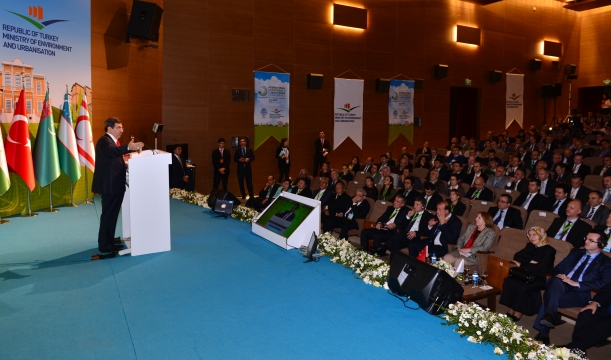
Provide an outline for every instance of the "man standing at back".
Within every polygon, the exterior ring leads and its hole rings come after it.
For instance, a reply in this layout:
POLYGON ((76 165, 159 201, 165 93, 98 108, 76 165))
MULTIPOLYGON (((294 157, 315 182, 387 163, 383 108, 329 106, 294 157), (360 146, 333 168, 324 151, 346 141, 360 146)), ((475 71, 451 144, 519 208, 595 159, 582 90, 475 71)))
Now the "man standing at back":
POLYGON ((246 199, 246 195, 244 187, 244 181, 245 179, 250 197, 254 196, 252 181, 252 171, 251 162, 255 160, 254 152, 246 146, 246 140, 243 136, 239 141, 240 147, 234 155, 234 160, 238 165, 237 173, 239 186, 242 197, 242 199, 246 199))
POLYGON ((126 145, 120 145, 119 139, 124 131, 120 120, 116 118, 109 118, 103 123, 106 134, 99 139, 96 145, 96 170, 93 177, 92 192, 101 194, 102 200, 102 210, 98 238, 98 250, 103 254, 94 254, 90 260, 98 260, 115 257, 117 249, 114 244, 114 238, 117 220, 124 196, 126 185, 126 167, 123 156, 131 151, 142 150, 144 143, 131 141, 126 145))
POLYGON ((230 170, 230 164, 231 158, 229 150, 225 149, 225 138, 218 138, 218 149, 214 149, 212 152, 212 161, 214 169, 213 182, 213 189, 217 189, 222 180, 222 190, 227 191, 228 178, 230 170))
POLYGON ((330 151, 330 144, 328 140, 326 140, 324 131, 319 131, 319 139, 315 140, 314 145, 315 143, 314 166, 314 170, 312 174, 315 176, 322 165, 328 159, 328 155, 330 151))

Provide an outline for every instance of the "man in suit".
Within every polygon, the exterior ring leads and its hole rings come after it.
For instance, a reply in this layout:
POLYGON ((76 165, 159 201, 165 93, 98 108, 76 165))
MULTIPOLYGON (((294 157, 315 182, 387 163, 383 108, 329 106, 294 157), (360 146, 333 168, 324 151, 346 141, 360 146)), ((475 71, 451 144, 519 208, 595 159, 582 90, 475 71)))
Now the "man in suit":
POLYGON ((335 191, 331 196, 324 211, 324 215, 334 215, 340 212, 345 212, 348 207, 350 207, 351 201, 350 196, 345 193, 345 187, 342 182, 338 182, 334 187, 335 191))
POLYGON ((463 167, 463 171, 466 175, 465 176, 465 182, 468 181, 469 176, 473 173, 474 169, 474 165, 476 161, 476 159, 475 155, 471 155, 467 158, 467 162, 463 167))
POLYGON ((538 176, 537 177, 539 180, 541 184, 540 193, 549 197, 553 196, 555 191, 555 187, 556 183, 550 178, 550 176, 549 172, 545 169, 538 169, 537 172, 538 176))
POLYGON ((563 157, 562 162, 566 164, 568 168, 566 169, 572 169, 573 163, 573 152, 571 148, 567 147, 563 150, 563 157))
POLYGON ((303 179, 299 179, 297 186, 291 189, 291 193, 309 198, 312 198, 312 193, 311 189, 307 186, 306 181, 303 179))
POLYGON ((553 151, 549 150, 546 149, 546 144, 542 143, 538 143, 539 156, 539 160, 544 160, 547 164, 551 164, 553 159, 553 151))
POLYGON ((462 170, 463 168, 461 164, 457 162, 453 162, 451 170, 452 170, 451 176, 452 174, 456 175, 459 185, 466 181, 468 175, 464 172, 462 170))
POLYGON ((578 153, 574 155, 573 162, 572 173, 574 174, 578 174, 583 178, 587 177, 586 176, 591 174, 591 168, 587 165, 583 164, 583 154, 579 153, 578 153))
POLYGON ((520 211, 510 206, 512 202, 512 197, 508 194, 502 194, 497 201, 497 207, 492 207, 487 211, 492 217, 494 224, 498 226, 501 229, 508 228, 523 229, 523 220, 520 211))
POLYGON ((339 236, 340 239, 347 239, 350 230, 359 228, 356 219, 361 218, 365 218, 368 214, 370 210, 370 203, 365 199, 366 193, 364 189, 360 188, 356 190, 356 194, 352 199, 352 203, 348 203, 348 207, 341 212, 336 212, 334 215, 330 210, 329 215, 324 214, 322 218, 323 230, 325 232, 331 232, 334 228, 339 227, 341 228, 339 236))
POLYGON ((378 169, 381 173, 385 168, 389 168, 389 169, 392 174, 393 169, 391 166, 388 161, 388 157, 386 154, 382 154, 380 157, 380 161, 378 169))
POLYGON ((485 185, 483 177, 479 177, 475 179, 474 187, 471 187, 465 196, 465 197, 469 199, 474 200, 493 201, 492 200, 494 196, 493 192, 489 189, 485 187, 485 185))
POLYGON ((604 225, 606 220, 608 216, 611 212, 611 210, 602 203, 603 201, 601 193, 595 190, 589 193, 588 203, 584 206, 580 217, 596 222, 598 226, 599 225, 604 225))
POLYGON ((522 193, 528 192, 528 181, 525 177, 525 173, 523 169, 517 169, 514 174, 514 176, 510 178, 510 181, 506 184, 506 189, 516 190, 521 192, 522 193))
POLYGON ((607 204, 611 204, 611 175, 606 175, 603 179, 603 187, 600 191, 603 197, 603 203, 607 204))
POLYGON ((415 190, 413 183, 413 178, 409 177, 406 177, 403 182, 403 191, 402 193, 405 198, 405 205, 414 207, 413 206, 415 199, 422 196, 422 195, 419 191, 415 190))
POLYGON ((474 163, 472 171, 467 178, 467 182, 472 188, 475 184, 475 179, 479 177, 483 178, 484 184, 487 179, 487 177, 482 171, 482 167, 480 162, 476 161, 474 163))
POLYGON ((371 165, 373 164, 373 158, 371 157, 367 157, 366 161, 364 165, 362 165, 361 172, 366 173, 366 172, 370 172, 371 165))
POLYGON ((581 140, 577 140, 574 144, 574 148, 573 152, 574 156, 578 154, 581 154, 584 158, 587 157, 591 156, 591 152, 590 149, 587 149, 583 148, 583 144, 582 144, 581 140))
POLYGON ((569 197, 573 199, 580 200, 583 205, 588 201, 588 197, 591 190, 583 185, 582 187, 583 182, 583 178, 578 174, 572 174, 570 180, 571 184, 571 188, 569 197))
POLYGON ((518 156, 512 156, 508 164, 506 164, 506 171, 505 175, 510 177, 514 177, 515 171, 522 168, 520 161, 518 156))
POLYGON ((605 225, 596 225, 593 229, 602 231, 605 235, 605 241, 603 241, 605 244, 603 248, 603 251, 607 252, 611 252, 611 213, 607 218, 605 222, 605 225))
POLYGON ((562 163, 557 163, 554 168, 555 174, 556 175, 552 176, 552 180, 557 183, 564 183, 568 184, 570 179, 570 175, 571 174, 567 173, 567 169, 566 164, 562 163))
POLYGON ((460 148, 457 146, 453 146, 455 147, 452 147, 450 156, 446 159, 446 162, 453 164, 456 162, 460 164, 461 166, 467 162, 467 159, 461 154, 460 153, 460 148))
POLYGON ((611 175, 611 155, 605 155, 602 160, 603 164, 595 167, 592 173, 594 175, 604 176, 611 175))
POLYGON ((252 170, 251 163, 255 160, 255 156, 253 150, 247 147, 246 138, 242 137, 239 141, 240 147, 234 154, 234 160, 237 164, 237 173, 239 186, 242 197, 244 200, 246 197, 244 186, 244 180, 246 180, 249 195, 251 198, 254 194, 252 182, 252 170))
POLYGON ((93 177, 92 192, 101 194, 102 200, 102 209, 98 237, 98 250, 103 254, 94 254, 90 260, 98 260, 115 257, 117 252, 123 246, 115 246, 114 241, 117 220, 124 196, 126 185, 126 167, 123 156, 131 151, 137 151, 142 149, 144 145, 142 142, 136 142, 132 140, 126 145, 120 145, 119 139, 123 133, 123 127, 119 119, 111 117, 105 120, 104 127, 106 134, 99 139, 96 145, 96 154, 95 158, 96 170, 93 177))
POLYGON ((314 168, 313 175, 315 176, 324 162, 327 161, 329 152, 331 151, 331 147, 329 142, 330 141, 326 140, 324 131, 319 131, 319 139, 315 140, 314 145, 315 145, 314 162, 314 168))
POLYGON ((582 212, 582 206, 580 202, 576 200, 571 200, 567 206, 566 211, 566 217, 556 218, 547 230, 548 237, 551 237, 571 243, 575 249, 582 247, 584 244, 584 238, 588 231, 592 229, 590 225, 579 219, 579 216, 582 212))
POLYGON ((545 138, 545 149, 551 152, 552 152, 557 149, 558 149, 558 145, 555 143, 553 138, 551 135, 547 135, 545 138))
POLYGON ((527 147, 523 146, 519 146, 521 147, 518 147, 518 155, 520 162, 521 162, 525 165, 530 159, 531 157, 527 147))
POLYGON ((536 165, 539 160, 539 151, 535 149, 531 152, 530 159, 526 161, 525 160, 524 167, 532 172, 536 169, 536 165))
POLYGON ((424 183, 423 206, 426 210, 436 210, 437 204, 443 200, 440 194, 436 192, 436 186, 430 182, 424 183))
POLYGON ((266 183, 263 189, 259 193, 259 198, 250 197, 246 203, 246 206, 254 209, 260 212, 268 206, 273 200, 280 186, 277 184, 273 175, 268 175, 266 183))
POLYGON ((569 202, 570 201, 568 197, 569 193, 569 186, 564 183, 557 183, 555 188, 554 197, 549 197, 546 201, 544 209, 546 211, 552 212, 562 217, 566 214, 566 208, 569 202))
POLYGON ((321 202, 321 209, 323 209, 327 205, 329 200, 333 194, 332 190, 328 189, 328 179, 324 177, 320 179, 319 185, 319 189, 315 190, 313 193, 312 198, 321 202))
POLYGON ((427 141, 425 141, 423 145, 423 147, 417 149, 415 156, 417 157, 417 156, 422 154, 429 155, 431 154, 431 150, 429 146, 429 142, 427 141))
MULTIPOLYGON (((420 241, 422 235, 427 235, 429 231, 428 227, 429 221, 434 217, 432 214, 425 210, 425 200, 422 198, 417 198, 414 203, 413 209, 408 212, 406 216, 406 221, 404 225, 404 229, 399 230, 395 235, 386 242, 386 246, 391 252, 390 260, 391 262, 394 255, 402 249, 408 246, 411 241, 420 241)), ((386 250, 383 246, 382 251, 377 253, 385 256, 386 250)), ((410 254, 410 255, 416 256, 419 254, 410 254)))
POLYGON ((427 246, 429 254, 434 254, 438 257, 442 257, 448 253, 448 243, 455 243, 460 235, 460 231, 463 223, 457 217, 452 215, 450 211, 450 207, 448 201, 442 201, 437 204, 436 215, 428 221, 428 234, 425 230, 425 235, 429 237, 426 239, 415 239, 408 242, 409 254, 415 257, 427 246))
POLYGON ((581 309, 574 327, 572 336, 572 340, 566 347, 572 349, 579 349, 585 353, 588 348, 604 342, 607 338, 611 336, 611 283, 606 283, 596 294, 590 303, 581 309))
POLYGON ((299 176, 294 180, 292 185, 295 186, 297 186, 300 179, 302 179, 306 182, 306 186, 309 187, 310 187, 311 183, 311 181, 309 177, 308 178, 308 173, 306 169, 304 168, 303 167, 300 171, 299 176))
POLYGON ((505 167, 501 166, 497 166, 494 173, 494 176, 489 177, 485 185, 494 188, 495 190, 504 189, 509 181, 509 177, 505 175, 505 167))
POLYGON ((181 157, 182 153, 182 148, 180 145, 175 147, 173 151, 172 162, 169 166, 169 182, 170 188, 174 188, 185 189, 185 185, 188 181, 189 177, 186 175, 185 170, 186 165, 184 163, 181 157))
POLYGON ((591 290, 597 290, 611 282, 611 259, 600 252, 604 234, 599 231, 591 230, 586 235, 585 248, 573 251, 553 269, 553 277, 547 281, 543 304, 533 326, 540 332, 535 338, 549 345, 549 333, 558 323, 559 317, 557 312, 558 308, 586 306, 591 298, 591 290))
MULTIPOLYGON (((365 251, 369 251, 369 239, 373 240, 373 250, 382 254, 382 243, 384 243, 394 236, 397 232, 406 222, 406 215, 409 209, 405 207, 405 197, 399 192, 395 197, 392 205, 387 208, 383 215, 378 218, 376 223, 376 227, 371 229, 364 229, 361 233, 361 250, 365 251)), ((384 255, 386 250, 384 248, 384 255)))
POLYGON ((529 215, 531 211, 544 209, 546 200, 545 196, 540 194, 540 181, 536 179, 528 181, 528 192, 521 193, 519 197, 515 200, 514 205, 519 206, 524 208, 528 211, 529 215))
POLYGON ((214 170, 213 181, 213 189, 217 189, 222 180, 222 189, 227 192, 227 187, 228 179, 230 171, 230 164, 231 160, 230 151, 225 148, 225 138, 218 138, 218 149, 214 149, 212 152, 212 162, 214 170))

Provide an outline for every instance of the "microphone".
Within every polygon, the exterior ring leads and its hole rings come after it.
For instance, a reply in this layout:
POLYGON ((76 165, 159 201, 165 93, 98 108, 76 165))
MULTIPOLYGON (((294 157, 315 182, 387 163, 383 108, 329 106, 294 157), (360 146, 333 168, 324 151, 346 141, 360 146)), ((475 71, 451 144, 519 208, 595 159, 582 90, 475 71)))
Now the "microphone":
MULTIPOLYGON (((139 139, 134 137, 132 134, 130 137, 132 141, 141 142, 143 143, 145 149, 146 148, 151 149, 153 154, 157 154, 157 151, 154 149, 153 149, 145 143, 139 139)), ((139 150, 138 152, 140 153, 141 151, 139 150)))

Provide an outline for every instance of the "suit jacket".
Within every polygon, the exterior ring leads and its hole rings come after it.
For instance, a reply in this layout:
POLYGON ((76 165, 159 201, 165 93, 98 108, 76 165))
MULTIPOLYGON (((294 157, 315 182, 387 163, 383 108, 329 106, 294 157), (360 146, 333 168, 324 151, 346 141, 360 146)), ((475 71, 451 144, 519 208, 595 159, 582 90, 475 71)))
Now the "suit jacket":
MULTIPOLYGON (((440 246, 434 244, 435 239, 435 235, 438 229, 440 230, 440 235, 439 239, 441 246, 445 249, 447 254, 448 244, 452 244, 456 243, 460 235, 460 231, 462 227, 462 222, 455 215, 451 215, 447 222, 442 225, 438 223, 431 228, 428 232, 428 243, 431 247, 436 246, 440 246)), ((442 256, 446 254, 437 254, 435 255, 442 256)), ((428 221, 427 226, 428 228, 428 221)))
MULTIPOLYGON (((566 241, 572 244, 575 250, 585 245, 585 237, 588 232, 592 230, 591 226, 580 219, 578 219, 570 230, 566 237, 566 241)), ((561 229, 567 219, 566 216, 555 219, 548 229, 547 232, 548 237, 554 238, 558 233, 561 229)))
MULTIPOLYGON (((523 222, 520 211, 512 207, 506 209, 505 217, 503 224, 503 228, 523 229, 523 222)), ((492 207, 487 211, 492 217, 494 219, 500 209, 497 207, 492 207)))
MULTIPOLYGON (((436 211, 438 203, 443 200, 443 199, 439 193, 435 192, 430 198, 428 202, 429 203, 426 203, 426 209, 436 211)), ((423 199, 425 195, 426 194, 422 194, 423 199)), ((426 198, 425 201, 426 202, 426 198)))
POLYGON ((549 165, 551 165, 553 157, 553 151, 550 151, 546 150, 542 153, 540 153, 539 159, 544 161, 549 165))
POLYGON ((580 153, 582 154, 584 158, 592 155, 592 151, 591 153, 590 149, 584 148, 580 150, 575 150, 573 151, 573 155, 580 153))
POLYGON ((466 205, 460 201, 453 207, 451 205, 452 212, 451 210, 452 214, 453 214, 457 216, 463 216, 466 210, 466 205))
POLYGON ((366 185, 362 187, 366 192, 366 197, 368 197, 376 201, 378 200, 379 191, 378 191, 377 187, 373 186, 374 187, 368 188, 366 185))
MULTIPOLYGON (((587 204, 589 194, 592 190, 582 185, 577 192, 574 198, 581 201, 582 203, 583 204, 587 204)), ((572 187, 569 191, 569 198, 572 191, 572 187)))
MULTIPOLYGON (((407 212, 410 210, 406 207, 404 205, 396 215, 394 219, 394 222, 399 230, 407 222, 406 217, 407 212)), ((389 206, 384 213, 378 218, 376 223, 380 223, 383 224, 387 223, 390 219, 390 217, 394 210, 395 210, 393 206, 389 206)))
POLYGON ((486 186, 489 186, 497 190, 500 189, 504 189, 509 181, 509 177, 507 176, 503 176, 497 181, 497 185, 495 186, 494 187, 494 182, 496 178, 494 176, 490 176, 486 182, 486 186))
POLYGON ((285 220, 290 221, 292 221, 295 217, 295 213, 290 210, 280 213, 276 213, 275 216, 282 218, 283 218, 286 216, 287 216, 285 220))
POLYGON ((109 134, 105 134, 98 141, 96 145, 96 154, 95 158, 96 170, 94 173, 92 185, 92 192, 102 194, 120 194, 125 192, 126 182, 126 168, 123 155, 129 153, 128 146, 124 145, 118 146, 109 134))
MULTIPOLYGON (((276 184, 274 184, 271 186, 271 190, 269 192, 270 195, 269 196, 270 200, 275 195, 280 185, 276 184)), ((262 200, 266 198, 268 193, 268 187, 264 187, 259 193, 259 199, 262 200)))
POLYGON ((424 154, 429 155, 431 154, 430 149, 430 148, 425 149, 427 150, 423 150, 423 148, 418 148, 415 155, 417 157, 419 155, 424 154))
MULTIPOLYGON (((477 200, 490 201, 492 201, 494 196, 493 192, 489 189, 485 187, 484 187, 481 192, 477 198, 477 200)), ((465 196, 467 198, 472 199, 475 192, 476 191, 477 191, 475 187, 471 187, 465 196)))
MULTIPOLYGON (((545 209, 546 200, 545 196, 538 193, 531 199, 527 209, 529 215, 532 210, 541 210, 545 209)), ((522 206, 528 197, 529 193, 525 192, 520 194, 521 195, 514 201, 514 205, 518 206, 522 206)))
POLYGON ((324 139, 324 147, 321 143, 321 142, 320 138, 315 140, 315 148, 314 159, 317 160, 322 161, 326 159, 328 159, 327 158, 323 156, 323 148, 327 150, 329 154, 331 150, 330 142, 326 139, 324 139))
MULTIPOLYGON (((558 208, 557 210, 557 214, 561 217, 565 217, 566 215, 566 210, 567 206, 570 201, 571 200, 567 197, 558 208)), ((553 208, 556 202, 557 201, 555 197, 550 197, 546 199, 545 209, 544 207, 544 211, 554 212, 553 208)))
MULTIPOLYGON (((604 166, 602 165, 598 165, 600 166, 596 166, 592 172, 593 175, 600 175, 603 170, 604 166)), ((611 167, 610 167, 604 172, 603 176, 610 176, 611 174, 611 167)))
POLYGON ((529 153, 528 151, 523 154, 519 154, 519 152, 517 155, 522 163, 526 166, 526 163, 531 159, 530 152, 529 153))
POLYGON ((328 205, 329 215, 333 215, 340 212, 345 213, 352 203, 351 197, 344 192, 340 196, 336 196, 336 194, 331 195, 328 205))
MULTIPOLYGON (((312 198, 312 192, 310 188, 309 187, 305 187, 299 194, 301 196, 307 197, 308 198, 312 198)), ((298 189, 297 187, 293 187, 291 190, 291 193, 296 194, 297 194, 298 189)))
MULTIPOLYGON (((471 186, 474 180, 475 174, 473 171, 472 173, 467 175, 466 182, 467 184, 471 186)), ((488 176, 483 173, 483 170, 480 176, 481 177, 483 178, 484 182, 486 182, 488 178, 488 176)))
POLYGON ((450 163, 451 164, 454 162, 459 162, 460 164, 464 164, 467 162, 467 158, 466 160, 465 156, 458 154, 460 155, 454 156, 452 153, 451 155, 447 157, 446 162, 450 163))
POLYGON ((249 148, 245 148, 245 155, 243 156, 242 153, 242 149, 241 147, 237 149, 234 155, 234 160, 237 164, 238 172, 246 171, 250 171, 252 169, 251 165, 255 158, 254 152, 249 148), (248 158, 250 162, 238 162, 241 157, 248 158))
MULTIPOLYGON (((599 225, 605 225, 607 217, 611 212, 611 210, 608 208, 603 204, 602 203, 594 213, 591 219, 591 220, 595 222, 599 225)), ((586 218, 589 213, 591 209, 591 205, 587 204, 583 207, 583 209, 580 215, 581 218, 586 218)))
POLYGON ((548 178, 545 189, 545 195, 547 195, 549 197, 554 197, 555 195, 555 188, 557 184, 554 180, 551 179, 551 177, 548 177, 548 178))
POLYGON ((185 175, 185 171, 183 163, 180 162, 176 155, 172 154, 172 164, 169 165, 169 184, 170 188, 185 188, 185 182, 182 180, 185 175))
POLYGON ((521 192, 522 193, 527 193, 528 191, 528 180, 524 178, 518 182, 517 180, 511 183, 511 185, 506 185, 506 189, 516 190, 521 192))
POLYGON ((549 177, 554 180, 557 183, 564 183, 569 185, 570 187, 570 173, 566 173, 562 175, 553 174, 555 175, 551 176, 549 177))
MULTIPOLYGON (((275 152, 275 156, 278 162, 278 167, 279 169, 283 169, 290 168, 291 164, 290 159, 290 150, 289 153, 289 160, 287 164, 286 158, 282 158, 281 153, 282 153, 284 148, 280 145, 275 152)), ((288 151, 288 146, 287 149, 288 151)))
MULTIPOLYGON (((471 247, 471 255, 468 257, 472 260, 477 262, 477 251, 489 251, 493 245, 496 239, 496 232, 491 228, 485 228, 474 241, 471 247)), ((473 224, 468 226, 465 232, 458 238, 456 247, 460 249, 464 247, 470 238, 475 229, 476 229, 477 225, 473 224)))
POLYGON ((351 219, 361 219, 366 218, 370 210, 370 205, 368 201, 364 200, 359 204, 357 204, 351 203, 349 207, 347 207, 352 209, 353 218, 351 219))
MULTIPOLYGON (((428 235, 429 232, 428 225, 429 220, 433 219, 435 216, 425 210, 420 217, 420 220, 416 231, 416 235, 415 240, 419 239, 421 236, 428 235)), ((415 215, 411 218, 406 220, 404 227, 405 232, 409 232, 413 226, 411 220, 417 215, 413 214, 415 215)))
MULTIPOLYGON (((579 167, 579 168, 577 172, 572 172, 580 175, 582 179, 585 179, 585 175, 586 176, 591 174, 591 169, 589 166, 582 163, 579 167)), ((573 170, 572 166, 569 170, 573 170)))
MULTIPOLYGON (((597 257, 593 260, 583 274, 579 287, 577 291, 587 293, 587 297, 590 298, 590 291, 601 289, 605 284, 609 284, 611 281, 611 258, 607 257, 605 254, 599 253, 597 257)), ((586 252, 586 249, 578 249, 573 251, 555 267, 553 273, 554 275, 563 274, 567 275, 574 269, 576 265, 586 252)))
POLYGON ((597 311, 597 314, 600 310, 604 317, 608 317, 610 313, 608 312, 611 307, 611 282, 607 282, 596 294, 593 298, 593 301, 599 302, 600 307, 597 311))
MULTIPOLYGON (((328 202, 331 197, 334 193, 331 189, 327 188, 324 192, 319 201, 321 202, 321 208, 324 208, 324 206, 328 205, 328 202)), ((314 191, 312 195, 312 198, 315 199, 318 194, 318 193, 322 190, 318 189, 314 191)))
POLYGON ((229 175, 231 159, 230 152, 228 149, 224 149, 222 158, 223 162, 221 164, 221 156, 218 148, 212 151, 212 161, 215 173, 219 171, 219 169, 224 168, 225 170, 225 175, 229 175))
POLYGON ((404 190, 403 189, 402 193, 405 197, 405 204, 408 206, 413 206, 414 204, 415 199, 419 197, 422 197, 422 193, 414 189, 413 189, 405 196, 406 191, 404 190))

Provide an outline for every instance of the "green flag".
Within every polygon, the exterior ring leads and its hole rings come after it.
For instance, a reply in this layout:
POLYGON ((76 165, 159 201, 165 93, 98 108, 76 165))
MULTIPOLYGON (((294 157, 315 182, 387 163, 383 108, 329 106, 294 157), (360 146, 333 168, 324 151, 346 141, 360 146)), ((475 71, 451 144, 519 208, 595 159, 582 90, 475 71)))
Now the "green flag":
POLYGON ((0 125, 0 196, 7 192, 10 186, 10 181, 8 169, 7 162, 4 149, 1 127, 0 125))
POLYGON ((69 95, 66 90, 63 107, 59 123, 57 140, 58 139, 57 145, 61 170, 75 183, 80 179, 81 175, 80 167, 78 157, 78 151, 72 119, 71 108, 69 101, 69 95))
POLYGON ((60 170, 57 146, 56 130, 54 124, 48 89, 47 90, 35 143, 33 155, 35 176, 41 187, 45 187, 60 176, 60 170))

